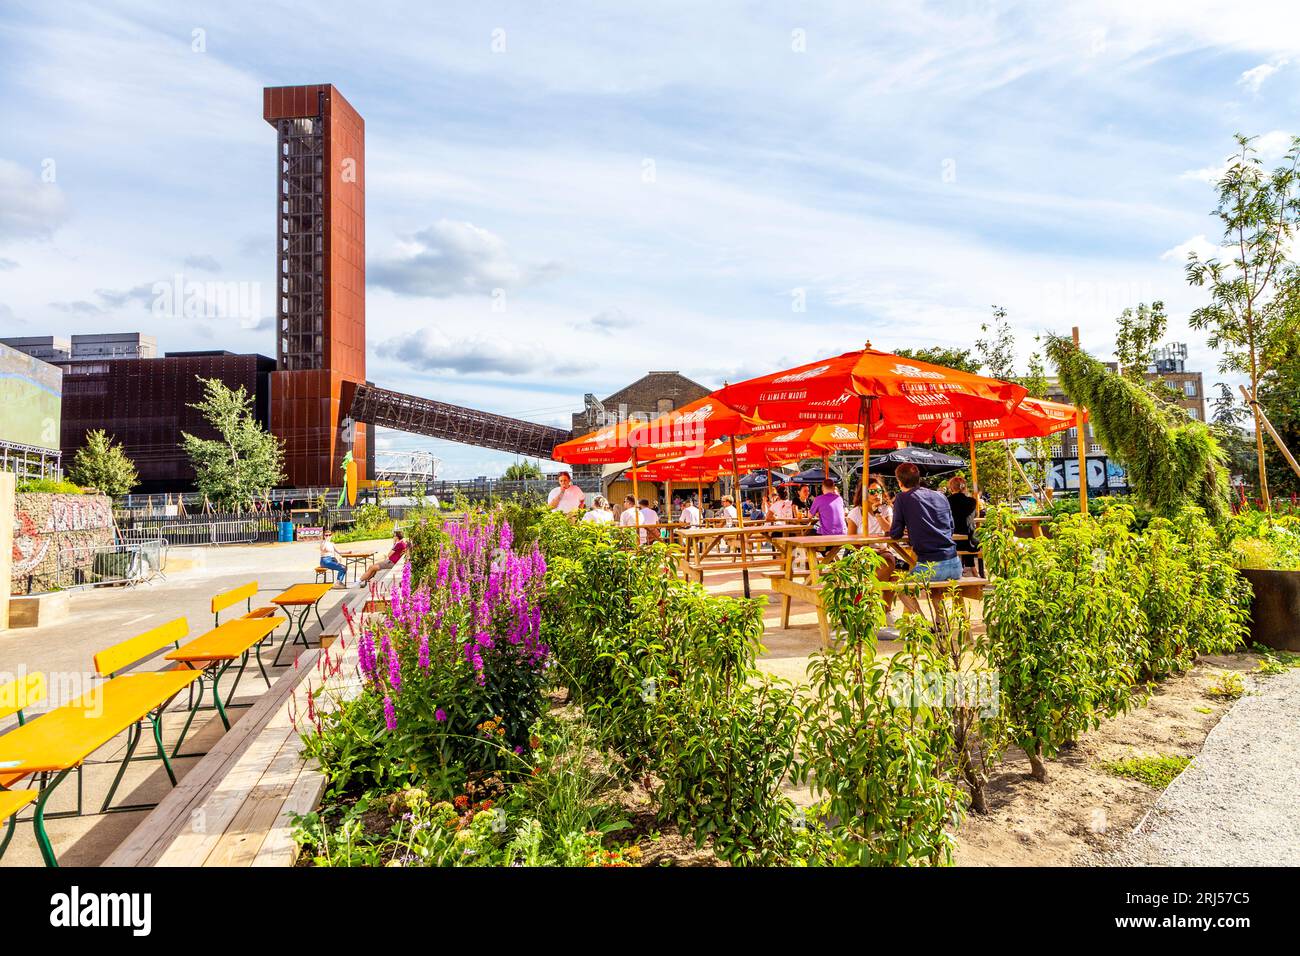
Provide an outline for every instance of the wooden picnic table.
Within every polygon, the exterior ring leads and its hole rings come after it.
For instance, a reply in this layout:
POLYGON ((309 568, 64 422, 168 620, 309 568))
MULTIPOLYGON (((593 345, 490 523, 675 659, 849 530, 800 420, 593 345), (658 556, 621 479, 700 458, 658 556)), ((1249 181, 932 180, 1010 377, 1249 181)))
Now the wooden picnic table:
MULTIPOLYGON (((1044 536, 1043 526, 1055 519, 1053 515, 1016 515, 1015 520, 1017 536, 1040 537, 1044 536), (1022 535, 1022 531, 1027 533, 1022 535)), ((972 522, 977 528, 985 522, 986 517, 975 517, 972 522)))
POLYGON ((811 529, 812 522, 778 522, 735 525, 723 527, 685 528, 676 532, 676 538, 683 547, 680 564, 684 578, 702 583, 704 571, 746 569, 750 566, 779 563, 775 541, 787 535, 798 535, 811 529), (760 557, 762 544, 772 545, 771 557, 760 557), (718 550, 724 542, 728 544, 728 552, 718 550))
POLYGON ((339 551, 338 555, 345 565, 345 581, 350 571, 354 580, 358 579, 358 569, 363 565, 368 567, 378 550, 373 549, 366 551, 339 551))
POLYGON ((273 663, 278 666, 281 654, 294 630, 293 608, 299 608, 293 641, 295 645, 300 642, 306 647, 311 647, 305 635, 304 624, 309 613, 314 609, 318 623, 323 628, 318 607, 320 600, 335 587, 332 583, 316 584, 301 583, 293 585, 277 596, 271 599, 271 603, 281 607, 290 621, 290 626, 282 640, 273 663))
MULTIPOLYGON (((166 659, 179 662, 191 669, 208 672, 212 685, 213 702, 226 730, 231 729, 224 706, 231 700, 247 665, 250 651, 255 647, 258 667, 269 690, 270 682, 261 658, 261 648, 265 638, 273 632, 278 625, 278 618, 274 617, 232 619, 165 655, 166 659), (239 671, 223 703, 219 690, 219 680, 237 660, 241 662, 239 671)), ((198 708, 192 708, 174 748, 173 756, 180 756, 180 749, 198 708)))
MULTIPOLYGON (((800 535, 776 539, 775 543, 785 550, 780 573, 771 576, 771 589, 782 595, 781 627, 788 630, 791 598, 797 598, 811 603, 817 611, 819 628, 824 647, 830 644, 829 625, 822 598, 821 573, 825 566, 834 562, 845 547, 874 547, 884 550, 888 556, 896 556, 907 564, 911 570, 916 568, 917 558, 905 541, 879 535, 845 535, 800 535), (797 570, 794 566, 797 553, 805 554, 807 567, 797 570)), ((983 585, 983 579, 957 579, 977 583, 958 585, 970 588, 983 585)), ((968 540, 966 535, 953 535, 954 541, 960 542, 968 540)))

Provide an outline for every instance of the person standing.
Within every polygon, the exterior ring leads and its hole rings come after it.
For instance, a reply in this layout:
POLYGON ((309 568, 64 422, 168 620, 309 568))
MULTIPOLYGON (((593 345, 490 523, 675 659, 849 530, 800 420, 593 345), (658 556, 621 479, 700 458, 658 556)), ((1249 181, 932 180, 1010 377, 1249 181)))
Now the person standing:
POLYGON ((845 510, 843 498, 837 493, 835 480, 827 476, 822 483, 822 494, 813 499, 809 507, 809 515, 817 521, 817 533, 821 535, 842 535, 846 533, 845 510))
POLYGON ((571 474, 567 471, 561 471, 557 477, 557 487, 551 490, 548 496, 548 508, 567 514, 571 514, 582 509, 585 503, 585 496, 583 490, 572 483, 571 474))
POLYGON ((904 463, 897 467, 895 474, 901 488, 893 503, 893 517, 888 536, 899 541, 906 532, 919 566, 923 564, 931 565, 930 581, 958 580, 962 575, 962 568, 952 536, 954 532, 953 514, 947 498, 939 492, 920 486, 920 471, 914 463, 904 463))

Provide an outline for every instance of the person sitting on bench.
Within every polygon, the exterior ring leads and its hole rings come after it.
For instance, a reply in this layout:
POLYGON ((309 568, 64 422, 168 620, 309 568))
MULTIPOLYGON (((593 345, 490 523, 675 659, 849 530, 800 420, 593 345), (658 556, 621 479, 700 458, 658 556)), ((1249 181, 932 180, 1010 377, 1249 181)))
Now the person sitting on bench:
MULTIPOLYGON (((920 471, 914 463, 904 463, 897 467, 895 475, 902 489, 893 502, 893 519, 888 536, 897 541, 906 533, 917 560, 917 571, 924 565, 929 565, 928 581, 935 582, 955 580, 962 577, 962 566, 953 537, 954 529, 952 511, 944 494, 920 486, 920 471)), ((909 610, 919 614, 919 603, 911 596, 902 593, 899 598, 909 610)))
POLYGON ((393 533, 393 546, 386 559, 382 559, 371 566, 359 580, 358 587, 365 587, 374 576, 381 571, 391 569, 401 558, 408 548, 403 532, 395 529, 393 533))
POLYGON ((332 531, 326 528, 322 533, 319 549, 319 558, 318 563, 319 567, 330 569, 336 573, 336 587, 346 587, 347 568, 342 560, 332 539, 332 531))

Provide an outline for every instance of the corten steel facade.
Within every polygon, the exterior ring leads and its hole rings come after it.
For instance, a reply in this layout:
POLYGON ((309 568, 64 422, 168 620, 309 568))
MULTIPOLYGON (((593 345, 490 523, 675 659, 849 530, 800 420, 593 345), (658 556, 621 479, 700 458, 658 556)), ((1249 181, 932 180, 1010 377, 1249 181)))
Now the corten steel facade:
POLYGON ((351 448, 363 478, 367 470, 367 426, 357 423, 349 436, 343 428, 356 386, 365 382, 365 320, 364 121, 333 86, 325 85, 265 88, 263 116, 277 130, 277 370, 271 377, 270 428, 285 444, 288 484, 299 487, 339 484, 342 457, 351 448))
POLYGON ((209 440, 219 437, 198 411, 190 406, 203 399, 203 388, 197 377, 218 379, 232 389, 242 387, 255 397, 254 411, 259 423, 268 424, 267 382, 276 365, 271 358, 259 355, 221 353, 138 359, 75 360, 58 364, 63 370, 61 444, 66 468, 90 429, 102 428, 123 444, 126 455, 133 460, 141 477, 137 492, 172 492, 193 486, 194 472, 180 444, 184 431, 209 440))

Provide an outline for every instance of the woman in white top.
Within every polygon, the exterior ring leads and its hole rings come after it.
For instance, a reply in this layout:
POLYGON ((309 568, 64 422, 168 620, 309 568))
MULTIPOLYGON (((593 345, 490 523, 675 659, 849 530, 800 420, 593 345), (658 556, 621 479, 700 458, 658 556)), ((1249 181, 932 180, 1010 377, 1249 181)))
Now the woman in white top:
POLYGON ((770 519, 774 521, 790 521, 794 518, 793 506, 788 497, 788 491, 784 488, 778 488, 774 490, 773 497, 769 512, 770 519))
MULTIPOLYGON (((892 499, 880 478, 872 477, 867 487, 866 502, 865 527, 861 488, 859 488, 857 502, 846 518, 849 534, 864 534, 873 536, 888 537, 893 518, 892 499)), ((893 553, 886 544, 872 544, 871 547, 882 557, 882 563, 877 570, 877 577, 882 581, 891 581, 895 576, 895 561, 893 553)), ((886 592, 887 621, 890 617, 888 610, 892 605, 892 592, 886 592)))
POLYGON ((336 572, 336 586, 340 588, 346 587, 346 566, 332 540, 332 530, 326 529, 322 533, 319 549, 318 565, 336 572))
POLYGON ((595 496, 593 508, 583 516, 582 521, 599 524, 613 524, 614 516, 607 500, 602 496, 595 496))

